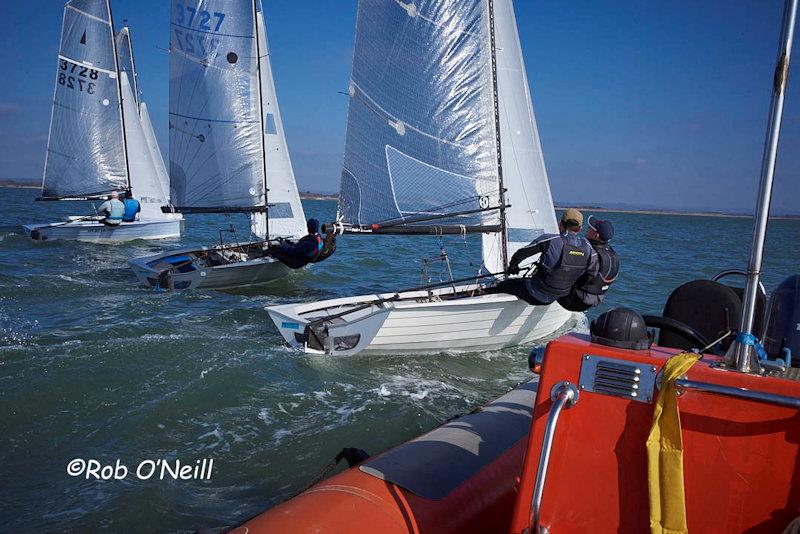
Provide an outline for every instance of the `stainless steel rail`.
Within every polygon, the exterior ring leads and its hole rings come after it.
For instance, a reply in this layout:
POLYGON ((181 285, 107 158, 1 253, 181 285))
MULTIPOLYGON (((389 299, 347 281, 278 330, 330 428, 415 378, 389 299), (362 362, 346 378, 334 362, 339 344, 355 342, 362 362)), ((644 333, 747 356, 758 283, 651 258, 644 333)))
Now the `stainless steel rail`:
POLYGON ((565 380, 554 385, 551 392, 552 405, 548 415, 537 470, 537 475, 534 485, 530 514, 530 533, 535 534, 539 533, 539 518, 541 503, 553 441, 559 417, 563 409, 567 409, 578 403, 579 392, 576 386, 565 380))
POLYGON ((677 379, 675 383, 677 388, 685 390, 692 390, 759 402, 793 408, 800 409, 800 398, 745 389, 685 379, 677 379))

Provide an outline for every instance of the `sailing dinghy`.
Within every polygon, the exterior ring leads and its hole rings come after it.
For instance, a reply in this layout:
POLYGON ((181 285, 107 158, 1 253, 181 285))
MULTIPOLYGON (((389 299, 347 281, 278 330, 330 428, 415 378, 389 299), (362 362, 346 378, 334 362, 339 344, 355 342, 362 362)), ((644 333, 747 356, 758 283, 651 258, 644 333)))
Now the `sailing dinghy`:
POLYGON ((185 213, 249 213, 254 241, 225 243, 221 236, 220 245, 169 251, 128 261, 142 284, 161 289, 227 288, 268 283, 287 275, 291 271, 287 266, 266 254, 270 241, 279 238, 295 239, 306 234, 305 219, 288 152, 271 69, 263 12, 260 0, 224 0, 187 2, 175 0, 172 5, 170 44, 170 174, 175 210, 185 213))
POLYGON ((161 207, 169 203, 169 181, 145 103, 140 98, 129 29, 124 27, 115 37, 109 0, 72 0, 65 5, 53 104, 41 196, 38 200, 104 200, 111 191, 127 191, 141 203, 139 220, 108 227, 99 222, 100 215, 70 216, 64 222, 24 225, 25 233, 38 240, 59 239, 104 242, 180 237, 183 219, 179 214, 162 212, 161 207))
MULTIPOLYGON (((482 234, 483 269, 491 274, 504 271, 512 254, 542 234, 558 232, 555 214, 536 124, 511 0, 429 0, 416 2, 360 0, 358 10, 345 150, 337 226, 347 234, 482 234)), ((318 302, 267 307, 267 311, 287 342, 308 352, 335 354, 374 353, 423 353, 449 350, 468 351, 498 349, 545 337, 565 327, 573 315, 557 304, 534 307, 508 294, 484 294, 475 277, 470 284, 413 291, 351 297, 318 302)))

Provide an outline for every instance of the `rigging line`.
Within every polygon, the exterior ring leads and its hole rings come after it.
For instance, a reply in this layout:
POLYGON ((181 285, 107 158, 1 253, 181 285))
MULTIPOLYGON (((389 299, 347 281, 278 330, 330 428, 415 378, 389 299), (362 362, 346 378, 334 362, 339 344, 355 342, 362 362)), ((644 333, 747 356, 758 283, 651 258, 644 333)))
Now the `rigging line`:
POLYGON ((469 148, 470 145, 465 145, 444 139, 439 138, 401 120, 385 110, 373 99, 352 79, 350 84, 358 91, 354 91, 353 100, 356 96, 355 92, 363 94, 365 106, 378 116, 382 118, 388 124, 390 120, 398 124, 402 123, 405 127, 423 136, 438 142, 456 147, 462 149, 469 148))

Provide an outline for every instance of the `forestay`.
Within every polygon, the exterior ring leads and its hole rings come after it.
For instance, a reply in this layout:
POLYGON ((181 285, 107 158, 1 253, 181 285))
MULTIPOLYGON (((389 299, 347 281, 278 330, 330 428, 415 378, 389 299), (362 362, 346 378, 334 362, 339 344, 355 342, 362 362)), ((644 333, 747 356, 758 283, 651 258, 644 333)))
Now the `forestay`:
MULTIPOLYGON (((261 3, 257 2, 258 49, 261 56, 260 67, 261 79, 262 107, 264 130, 266 180, 268 187, 269 207, 268 211, 269 223, 269 232, 270 236, 295 237, 306 234, 305 217, 299 196, 284 133, 272 71, 264 16, 261 3)), ((253 214, 253 234, 263 238, 267 236, 266 219, 264 213, 253 214)))
POLYGON ((108 0, 71 0, 65 5, 51 119, 41 197, 48 198, 88 196, 128 187, 128 180, 114 37, 108 0))
MULTIPOLYGON (((505 210, 509 258, 516 250, 526 245, 543 233, 556 233, 558 230, 551 193, 532 104, 514 12, 512 0, 493 0, 500 127, 503 184, 510 207, 505 210)), ((483 255, 485 268, 491 272, 502 271, 500 234, 483 234, 483 255)))
POLYGON ((266 203, 264 153, 258 79, 258 56, 254 21, 255 13, 253 2, 226 0, 173 0, 171 4, 170 57, 170 160, 171 202, 183 211, 230 211, 265 208, 266 203))
POLYGON ((358 8, 345 150, 340 192, 339 215, 343 222, 359 226, 404 224, 409 225, 459 225, 497 228, 500 213, 495 208, 501 204, 499 182, 487 3, 473 0, 360 0, 358 8))

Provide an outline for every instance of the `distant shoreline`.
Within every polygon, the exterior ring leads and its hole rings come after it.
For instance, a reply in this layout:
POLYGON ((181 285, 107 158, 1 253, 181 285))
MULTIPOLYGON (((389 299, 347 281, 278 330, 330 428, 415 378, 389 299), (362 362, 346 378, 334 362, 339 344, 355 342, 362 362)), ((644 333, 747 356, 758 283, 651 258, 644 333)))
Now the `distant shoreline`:
MULTIPOLYGON (((747 214, 742 214, 718 212, 664 210, 652 209, 637 209, 609 208, 589 206, 570 206, 585 212, 612 213, 652 215, 682 216, 705 217, 728 218, 751 218, 754 216, 747 214)), ((304 200, 327 200, 334 201, 338 200, 338 194, 333 194, 317 193, 304 191, 299 193, 300 198, 304 200)), ((38 189, 42 186, 36 184, 15 182, 8 182, 0 181, 0 187, 6 188, 27 189, 38 189)), ((771 215, 769 219, 780 220, 800 220, 800 214, 796 215, 771 215)), ((565 206, 556 206, 556 210, 562 211, 568 208, 565 206)))
MULTIPOLYGON (((729 218, 753 218, 753 215, 718 212, 686 211, 646 209, 619 209, 596 207, 589 207, 573 206, 577 209, 583 212, 591 212, 614 213, 651 215, 685 216, 704 217, 729 218)), ((770 215, 770 220, 800 220, 800 215, 770 215)), ((554 209, 564 211, 567 207, 558 206, 554 209)))
POLYGON ((40 185, 28 183, 8 182, 0 181, 0 187, 22 189, 38 189, 42 186, 40 185))

